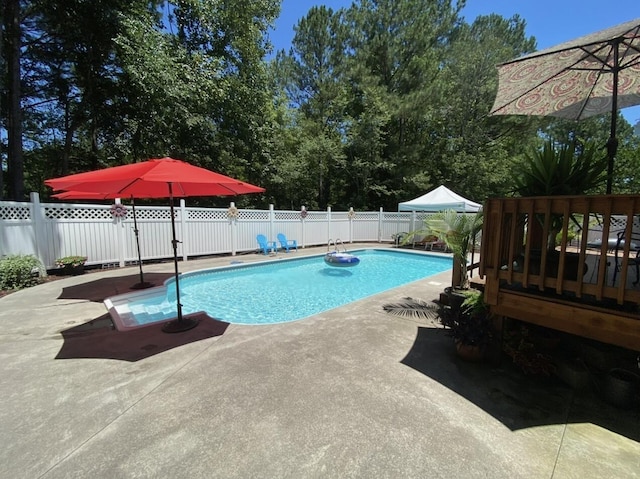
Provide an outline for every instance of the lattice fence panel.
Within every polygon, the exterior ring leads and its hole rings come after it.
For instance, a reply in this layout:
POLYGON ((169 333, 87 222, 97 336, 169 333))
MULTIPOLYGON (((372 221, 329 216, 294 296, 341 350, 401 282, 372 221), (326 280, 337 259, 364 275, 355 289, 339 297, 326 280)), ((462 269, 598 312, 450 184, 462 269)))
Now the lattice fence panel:
POLYGON ((18 220, 27 220, 31 219, 31 209, 30 205, 14 204, 16 205, 0 205, 0 220, 5 220, 9 221, 18 220))
POLYGON ((111 211, 110 206, 97 206, 75 205, 46 205, 44 208, 44 216, 46 220, 112 220, 113 218, 111 211))
MULTIPOLYGON (((588 241, 591 242, 599 240, 602 240, 603 227, 601 215, 591 215, 588 236, 588 241)), ((610 217, 609 238, 617 239, 617 233, 625 230, 627 223, 627 217, 620 215, 613 215, 610 217)), ((640 232, 640 218, 637 216, 633 216, 633 224, 632 228, 635 233, 640 232)))
POLYGON ((187 209, 187 220, 196 220, 219 221, 225 221, 229 219, 228 213, 228 209, 187 209))
POLYGON ((309 211, 306 218, 305 219, 306 222, 319 221, 327 221, 328 217, 328 213, 326 212, 313 212, 309 211))
MULTIPOLYGON (((164 220, 170 221, 171 217, 170 208, 168 207, 164 207, 160 208, 156 207, 136 207, 135 211, 136 215, 136 219, 139 221, 149 220, 153 221, 164 220)), ((129 220, 133 220, 132 213, 130 210, 126 218, 129 220)), ((180 212, 179 208, 175 209, 176 217, 179 217, 180 212)))
POLYGON ((268 221, 270 218, 270 212, 262 210, 239 210, 238 219, 240 221, 268 221))
POLYGON ((275 221, 298 221, 301 219, 301 215, 299 211, 274 211, 274 217, 275 221))

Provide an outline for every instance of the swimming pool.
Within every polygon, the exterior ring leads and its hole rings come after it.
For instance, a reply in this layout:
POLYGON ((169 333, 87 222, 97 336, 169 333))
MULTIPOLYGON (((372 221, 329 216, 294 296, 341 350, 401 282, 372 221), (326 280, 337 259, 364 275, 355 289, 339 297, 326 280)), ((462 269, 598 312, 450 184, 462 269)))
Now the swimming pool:
MULTIPOLYGON (((351 268, 339 268, 328 266, 323 260, 324 255, 230 266, 181 274, 180 293, 184 315, 203 311, 213 318, 236 324, 271 324, 298 320, 450 269, 452 265, 451 258, 419 253, 390 250, 367 249, 349 252, 360 257, 360 264, 351 268)), ((118 330, 137 328, 150 323, 168 320, 176 316, 175 281, 172 277, 163 287, 109 298, 105 301, 118 330)))

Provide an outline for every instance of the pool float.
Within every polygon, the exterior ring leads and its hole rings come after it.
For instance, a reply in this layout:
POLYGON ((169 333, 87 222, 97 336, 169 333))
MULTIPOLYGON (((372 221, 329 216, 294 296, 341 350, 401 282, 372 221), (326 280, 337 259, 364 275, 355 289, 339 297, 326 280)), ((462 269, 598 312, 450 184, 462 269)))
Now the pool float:
POLYGON ((325 263, 331 266, 338 267, 349 267, 356 266, 360 262, 359 258, 351 254, 342 252, 333 251, 325 254, 324 259, 325 263))

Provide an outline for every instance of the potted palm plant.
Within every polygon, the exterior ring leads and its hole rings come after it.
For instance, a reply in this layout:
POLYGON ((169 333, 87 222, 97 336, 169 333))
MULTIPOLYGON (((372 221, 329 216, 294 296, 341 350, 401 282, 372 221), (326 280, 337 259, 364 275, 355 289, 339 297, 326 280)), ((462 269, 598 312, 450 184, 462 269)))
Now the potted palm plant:
POLYGON ((474 214, 458 213, 453 210, 447 210, 435 214, 425 220, 426 234, 434 235, 444 242, 453 255, 452 288, 468 290, 470 285, 467 267, 468 257, 474 246, 475 240, 482 227, 483 216, 481 211, 474 214))
MULTIPOLYGON (((582 195, 594 190, 603 184, 606 177, 607 162, 606 157, 599 154, 597 145, 591 142, 572 141, 567 143, 559 143, 553 140, 547 140, 541 148, 525 153, 525 161, 516 163, 513 170, 514 192, 523 197, 573 195, 582 195)), ((555 215, 552 219, 547 246, 552 251, 561 238, 558 234, 562 225, 562 218, 555 215)), ((531 225, 540 228, 541 223, 531 225)))
MULTIPOLYGON (((595 190, 604 183, 606 177, 607 161, 605 156, 599 154, 597 146, 592 142, 582 142, 575 140, 568 142, 558 142, 551 139, 545 142, 542 148, 525 153, 525 161, 516 163, 513 169, 514 193, 524 197, 572 195, 583 195, 595 190)), ((564 218, 561 214, 552 214, 549 220, 549 229, 547 238, 543 238, 543 224, 545 220, 544 215, 535 215, 536 220, 528 219, 532 241, 529 263, 534 272, 541 266, 542 250, 546 244, 547 256, 547 271, 554 271, 559 261, 559 253, 555 247, 563 241, 562 227, 564 218)), ((566 268, 564 276, 568 279, 577 280, 578 258, 576 253, 565 253, 566 268)), ((564 241, 569 240, 571 235, 576 233, 568 230, 564 241)), ((576 218, 571 218, 575 225, 579 224, 576 218)))

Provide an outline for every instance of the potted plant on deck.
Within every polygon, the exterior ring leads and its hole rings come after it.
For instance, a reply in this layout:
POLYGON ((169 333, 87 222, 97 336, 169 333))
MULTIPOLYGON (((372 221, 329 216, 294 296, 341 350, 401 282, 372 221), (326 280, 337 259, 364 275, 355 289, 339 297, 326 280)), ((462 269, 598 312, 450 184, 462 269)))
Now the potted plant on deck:
MULTIPOLYGON (((607 171, 607 158, 599 153, 597 145, 592 142, 581 142, 576 140, 565 142, 558 142, 551 139, 545 142, 542 148, 525 153, 525 161, 514 164, 512 175, 514 183, 514 193, 522 197, 553 196, 580 196, 595 191, 605 182, 607 171)), ((570 228, 563 239, 562 227, 564 218, 559 214, 552 214, 549 220, 548 238, 542 238, 543 225, 545 221, 544 215, 535 215, 536 221, 529 220, 528 226, 531 230, 532 243, 531 247, 532 255, 535 259, 534 263, 539 264, 543 246, 546 245, 548 261, 552 269, 558 262, 559 254, 555 247, 579 233, 570 228)), ((577 258, 569 253, 567 259, 572 261, 572 270, 577 271, 577 258)), ((578 219, 571 217, 574 226, 579 226, 578 219)), ((575 273, 567 275, 575 280, 575 273)))
POLYGON ((71 255, 72 256, 67 256, 56 259, 55 263, 60 269, 60 273, 64 275, 78 275, 84 273, 84 265, 87 260, 87 256, 71 255))
POLYGON ((440 322, 448 329, 455 342, 457 354, 465 360, 478 361, 484 358, 488 346, 493 336, 493 332, 488 305, 484 301, 482 291, 470 289, 462 293, 465 299, 459 308, 448 305, 441 305, 439 313, 440 322))

